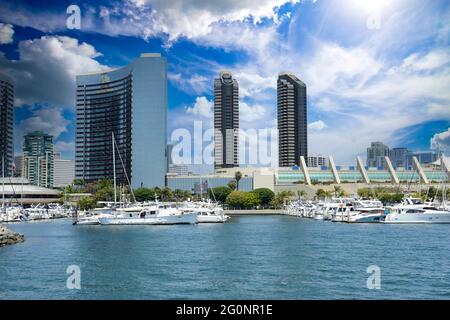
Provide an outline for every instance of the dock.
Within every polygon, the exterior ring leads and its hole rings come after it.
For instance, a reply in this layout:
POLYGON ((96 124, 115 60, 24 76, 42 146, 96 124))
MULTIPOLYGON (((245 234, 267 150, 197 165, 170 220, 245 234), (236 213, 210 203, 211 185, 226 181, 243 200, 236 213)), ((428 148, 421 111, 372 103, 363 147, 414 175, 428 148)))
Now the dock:
POLYGON ((252 209, 254 210, 224 210, 224 214, 231 216, 248 215, 256 215, 254 216, 263 215, 280 215, 284 212, 283 211, 282 209, 268 209, 256 210, 252 209))

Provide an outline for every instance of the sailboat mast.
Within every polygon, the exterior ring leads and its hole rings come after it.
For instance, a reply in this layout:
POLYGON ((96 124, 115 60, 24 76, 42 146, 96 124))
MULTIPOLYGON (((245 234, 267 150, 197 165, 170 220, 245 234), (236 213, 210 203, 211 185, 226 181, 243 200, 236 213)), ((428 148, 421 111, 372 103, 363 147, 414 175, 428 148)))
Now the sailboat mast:
POLYGON ((116 207, 117 203, 117 196, 116 179, 116 174, 115 157, 115 145, 114 132, 112 132, 112 140, 113 158, 113 168, 114 192, 114 207, 116 207))
POLYGON ((5 212, 5 181, 4 183, 5 177, 5 165, 4 160, 5 162, 4 154, 2 157, 2 211, 5 212))

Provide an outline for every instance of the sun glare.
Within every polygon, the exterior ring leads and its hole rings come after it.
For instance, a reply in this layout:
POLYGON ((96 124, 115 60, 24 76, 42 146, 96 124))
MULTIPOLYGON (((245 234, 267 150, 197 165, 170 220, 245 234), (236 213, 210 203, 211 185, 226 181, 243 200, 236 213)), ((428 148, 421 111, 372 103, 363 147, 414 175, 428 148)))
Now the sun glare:
POLYGON ((351 0, 353 4, 367 12, 376 12, 381 10, 387 6, 388 6, 391 1, 387 0, 351 0))

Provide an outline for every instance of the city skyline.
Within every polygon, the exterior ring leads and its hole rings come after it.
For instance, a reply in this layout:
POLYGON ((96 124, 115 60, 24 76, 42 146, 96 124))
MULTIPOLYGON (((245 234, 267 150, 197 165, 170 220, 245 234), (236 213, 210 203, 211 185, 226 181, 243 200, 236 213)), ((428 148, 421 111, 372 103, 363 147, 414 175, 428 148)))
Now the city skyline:
MULTIPOLYGON (((41 11, 31 14, 29 2, 25 1, 6 3, 0 12, 2 38, 0 48, 4 54, 0 59, 0 66, 17 84, 15 133, 15 152, 20 151, 21 140, 25 131, 39 129, 55 136, 55 150, 61 152, 65 158, 74 158, 75 125, 74 96, 75 74, 121 67, 143 52, 160 52, 169 59, 168 80, 169 113, 168 136, 176 128, 185 127, 191 131, 193 120, 202 120, 205 127, 212 126, 213 80, 221 69, 229 70, 240 83, 240 125, 243 129, 276 127, 276 78, 279 71, 289 70, 308 84, 309 150, 311 154, 332 154, 338 164, 352 163, 355 155, 365 155, 365 148, 373 141, 380 141, 393 146, 403 146, 412 150, 426 150, 438 145, 448 155, 450 109, 448 105, 450 99, 448 38, 444 36, 448 26, 449 4, 444 1, 429 3, 396 1, 379 9, 381 16, 379 27, 366 24, 374 12, 345 0, 340 4, 321 0, 297 2, 293 1, 264 2, 257 11, 244 1, 239 9, 229 5, 221 16, 209 8, 197 8, 194 4, 186 5, 184 12, 189 18, 198 13, 212 13, 210 19, 195 19, 195 28, 162 19, 163 31, 144 19, 141 23, 136 20, 128 21, 133 28, 116 28, 129 17, 121 4, 109 4, 101 1, 80 5, 82 16, 81 30, 67 30, 65 23, 67 3, 63 1, 47 6, 45 19, 41 11), (12 11, 35 17, 28 20, 10 20, 8 13, 12 11), (400 46, 395 40, 400 37, 409 40, 400 46), (327 24, 320 23, 326 18, 327 24)), ((132 13, 143 14, 151 10, 147 3, 127 3, 132 13)), ((162 3, 157 5, 166 18, 172 18, 162 3)))

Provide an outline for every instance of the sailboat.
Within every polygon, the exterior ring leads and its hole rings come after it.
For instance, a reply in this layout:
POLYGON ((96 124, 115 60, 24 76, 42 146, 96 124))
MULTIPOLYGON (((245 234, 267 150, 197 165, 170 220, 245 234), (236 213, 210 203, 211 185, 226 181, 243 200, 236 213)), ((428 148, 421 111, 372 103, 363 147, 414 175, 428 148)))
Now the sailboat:
MULTIPOLYGON (((114 186, 114 198, 115 208, 111 215, 97 217, 100 225, 163 225, 186 224, 197 224, 197 213, 193 212, 184 212, 173 206, 165 204, 161 204, 157 201, 153 204, 143 208, 135 207, 138 209, 129 210, 117 209, 116 179, 115 156, 115 150, 117 146, 114 136, 112 132, 113 154, 113 164, 114 186)), ((129 185, 131 190, 131 184, 125 169, 121 156, 119 151, 119 156, 129 185)))
MULTIPOLYGON (((446 185, 444 180, 442 183, 442 208, 438 208, 432 204, 423 203, 421 199, 407 198, 405 199, 403 204, 390 208, 388 213, 383 222, 390 224, 450 224, 450 211, 447 210, 446 205, 446 185)), ((444 168, 444 164, 442 164, 442 168, 444 168)))

